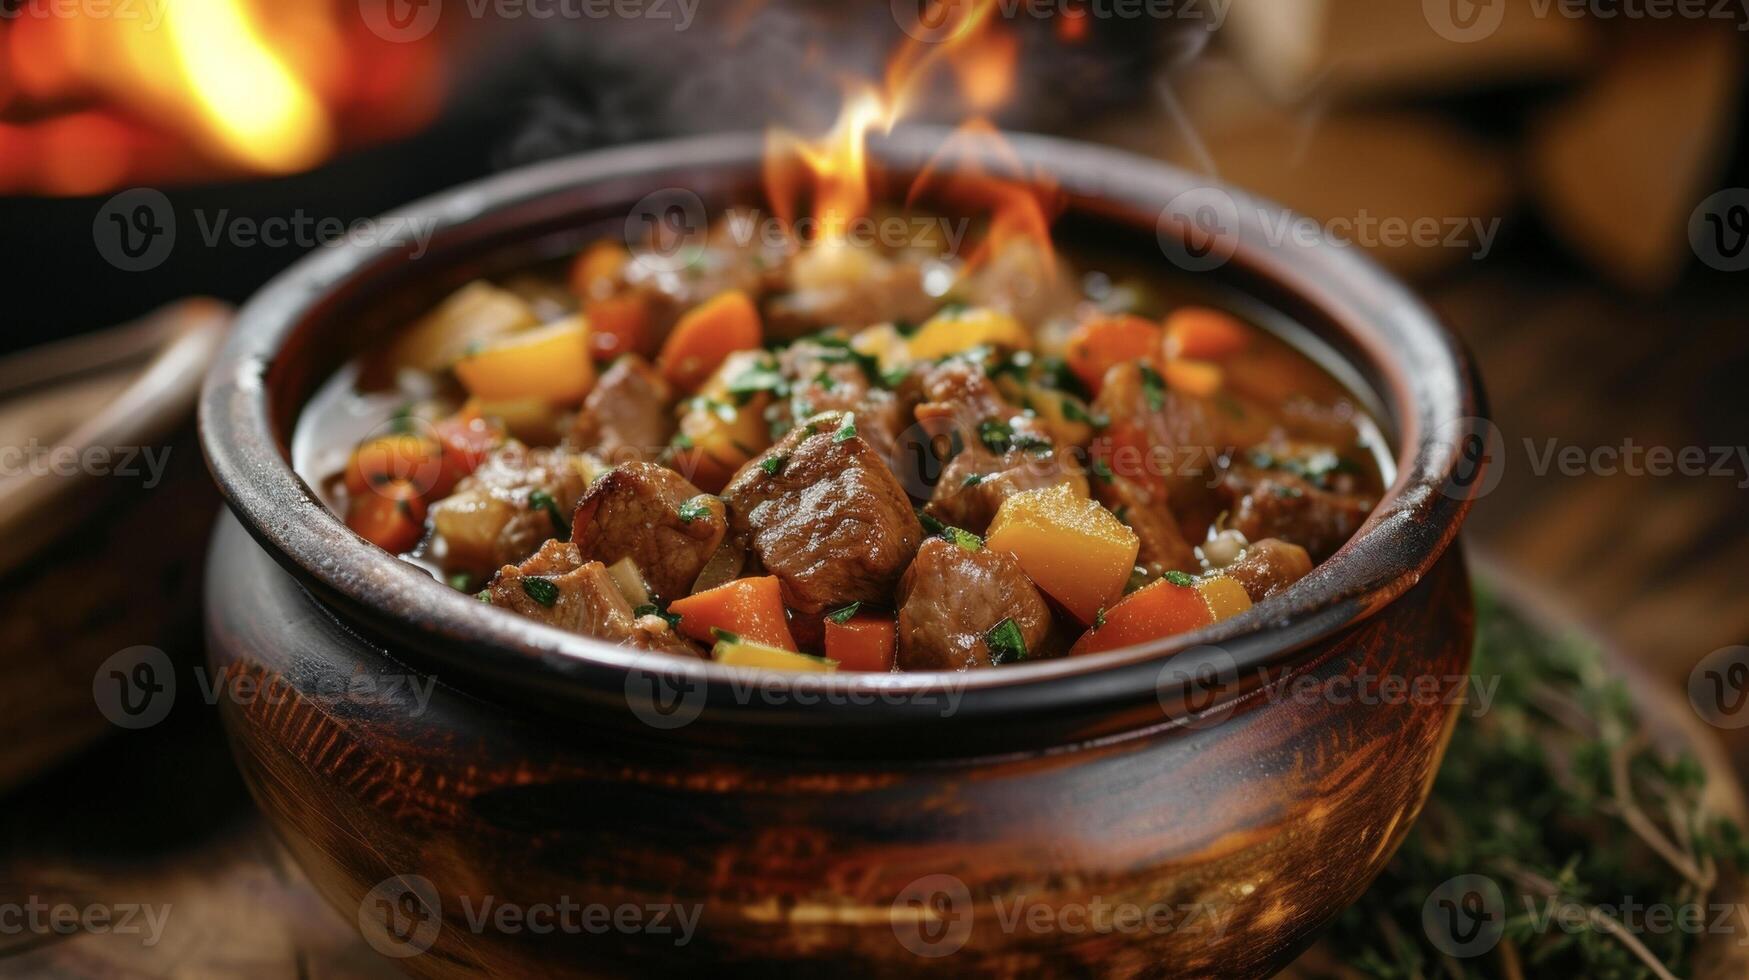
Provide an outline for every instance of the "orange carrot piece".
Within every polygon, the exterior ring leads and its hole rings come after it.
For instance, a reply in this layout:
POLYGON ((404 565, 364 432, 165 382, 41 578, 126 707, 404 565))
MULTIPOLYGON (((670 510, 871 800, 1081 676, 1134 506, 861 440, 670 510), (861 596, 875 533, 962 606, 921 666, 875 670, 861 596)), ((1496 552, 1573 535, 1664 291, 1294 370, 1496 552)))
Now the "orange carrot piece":
POLYGON ((1153 583, 1119 601, 1103 612, 1103 623, 1086 632, 1070 651, 1070 655, 1082 655, 1123 648, 1190 631, 1210 624, 1214 621, 1209 605, 1195 584, 1177 584, 1169 578, 1153 583))
POLYGON ((417 488, 407 480, 394 480, 370 487, 350 500, 346 522, 348 527, 372 543, 394 554, 400 554, 413 549, 423 536, 426 508, 417 488))
POLYGON ((1156 361, 1161 347, 1161 330, 1153 323, 1140 317, 1126 315, 1113 317, 1104 316, 1089 320, 1078 326, 1069 338, 1066 347, 1066 360, 1073 373, 1092 391, 1097 393, 1109 368, 1117 364, 1137 360, 1156 361))
POLYGON ((576 257, 570 269, 569 282, 572 292, 582 300, 586 301, 604 296, 629 260, 629 252, 623 244, 610 240, 602 240, 591 244, 576 257))
POLYGON ((1238 353, 1248 345, 1251 339, 1251 328, 1236 318, 1221 311, 1205 307, 1185 307, 1173 312, 1164 321, 1164 354, 1169 359, 1222 359, 1238 353))
POLYGON ((490 453, 507 441, 507 434, 501 424, 481 418, 474 410, 465 409, 455 415, 437 422, 433 427, 433 434, 441 449, 442 475, 428 495, 434 498, 444 496, 462 478, 472 473, 490 453))
POLYGON ((680 318, 658 355, 658 364, 665 378, 682 392, 690 393, 704 383, 730 354, 758 347, 762 341, 762 327, 759 314, 751 299, 740 290, 729 290, 694 308, 680 318))
POLYGON ((890 672, 894 666, 896 645, 896 628, 894 617, 889 613, 859 612, 841 624, 828 617, 825 621, 824 645, 827 659, 837 660, 841 671, 890 672))
POLYGON ((671 601, 668 612, 681 617, 678 630, 687 637, 708 644, 716 642, 715 630, 721 630, 750 641, 794 652, 798 649, 789 629, 778 578, 771 576, 738 579, 713 589, 671 601))
POLYGON ((644 299, 636 294, 625 294, 589 301, 585 308, 590 330, 589 335, 591 355, 597 360, 606 362, 624 353, 648 354, 644 348, 648 329, 648 314, 644 299))
POLYGON ((363 496, 373 487, 396 481, 403 481, 413 484, 419 496, 429 492, 442 480, 442 465, 438 446, 430 439, 406 432, 372 439, 358 446, 352 454, 344 471, 344 484, 349 493, 356 497, 363 496))
POLYGON ((1166 362, 1163 368, 1163 378, 1169 387, 1195 397, 1205 398, 1213 396, 1224 384, 1225 372, 1219 365, 1202 360, 1178 359, 1166 362))

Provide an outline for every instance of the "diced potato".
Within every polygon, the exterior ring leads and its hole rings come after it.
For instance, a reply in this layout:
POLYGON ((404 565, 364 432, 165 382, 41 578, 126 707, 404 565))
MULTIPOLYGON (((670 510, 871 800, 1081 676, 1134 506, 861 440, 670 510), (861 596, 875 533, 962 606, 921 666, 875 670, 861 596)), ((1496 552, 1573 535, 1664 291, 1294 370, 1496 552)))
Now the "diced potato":
POLYGON ((733 353, 704 386, 698 397, 687 401, 679 421, 673 456, 674 468, 704 490, 717 493, 742 466, 771 445, 770 425, 765 418, 766 409, 773 403, 769 392, 755 391, 742 403, 729 388, 730 382, 770 359, 767 353, 758 350, 733 353))
POLYGON ((528 444, 538 445, 556 443, 562 434, 563 412, 546 399, 530 398, 488 402, 475 398, 466 403, 463 409, 481 418, 499 422, 510 435, 528 444))
POLYGON ((909 356, 917 360, 929 360, 963 352, 979 346, 1024 350, 1032 348, 1032 335, 1018 320, 1009 314, 986 308, 970 308, 951 312, 939 313, 921 326, 908 342, 909 356))
POLYGON ((475 281, 455 292, 396 339, 388 354, 390 364, 397 367, 410 367, 429 372, 441 371, 471 346, 509 333, 538 325, 538 316, 525 300, 512 293, 484 281, 475 281))
POLYGON ((1222 575, 1200 579, 1196 586, 1216 623, 1238 615, 1251 608, 1252 602, 1245 588, 1234 578, 1222 575))
POLYGON ((717 662, 734 666, 810 672, 836 672, 837 662, 823 658, 788 651, 744 640, 734 641, 720 641, 714 646, 713 657, 717 662))
POLYGON ((1092 623, 1099 610, 1120 596, 1134 566, 1139 547, 1138 536, 1101 505, 1077 494, 1068 483, 1014 494, 1002 504, 990 526, 985 542, 993 549, 1011 554, 1035 583, 1084 623, 1092 623))
POLYGON ((580 401, 594 385, 595 371, 590 357, 585 320, 579 315, 494 341, 462 357, 454 366, 456 375, 471 395, 486 402, 537 399, 563 404, 580 401))

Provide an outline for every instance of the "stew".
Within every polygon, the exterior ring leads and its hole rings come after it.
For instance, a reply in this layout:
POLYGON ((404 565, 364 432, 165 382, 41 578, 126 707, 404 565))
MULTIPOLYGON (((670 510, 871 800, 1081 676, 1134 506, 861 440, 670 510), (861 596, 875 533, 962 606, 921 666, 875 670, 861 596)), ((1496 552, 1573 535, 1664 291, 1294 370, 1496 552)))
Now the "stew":
POLYGON ((707 245, 677 256, 598 241, 553 274, 469 283, 333 382, 311 407, 301 431, 324 493, 354 531, 491 605, 610 642, 735 664, 809 671, 961 670, 1118 649, 1238 616, 1290 586, 1349 540, 1371 511, 1384 486, 1379 432, 1356 398, 1310 358, 1271 332, 1213 305, 1158 301, 1146 277, 1082 273, 1022 242, 969 268, 927 245, 885 250, 840 244, 794 248, 737 242, 725 220, 707 245))

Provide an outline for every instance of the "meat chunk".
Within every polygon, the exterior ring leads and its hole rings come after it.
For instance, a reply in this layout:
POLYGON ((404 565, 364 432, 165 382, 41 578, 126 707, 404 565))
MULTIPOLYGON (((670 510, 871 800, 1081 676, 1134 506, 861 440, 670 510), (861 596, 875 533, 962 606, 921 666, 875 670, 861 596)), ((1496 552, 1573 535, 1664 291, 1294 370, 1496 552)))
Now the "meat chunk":
POLYGON ((1314 565, 1305 548, 1277 539, 1269 538, 1257 541, 1246 548, 1239 557, 1225 567, 1224 572, 1235 579, 1242 585, 1253 602, 1259 602, 1280 592, 1309 573, 1314 565))
POLYGON ((1046 602, 1012 557, 985 547, 973 551, 938 537, 925 541, 900 583, 898 593, 897 665, 904 670, 962 670, 993 665, 988 636, 991 630, 1011 618, 1029 653, 1038 651, 1049 631, 1052 619, 1046 602))
POLYGON ((884 602, 921 542, 922 530, 903 488, 846 413, 824 413, 791 431, 779 443, 742 468, 724 491, 733 534, 748 545, 753 557, 782 583, 786 604, 809 615, 854 601, 884 602))
POLYGON ((625 645, 695 657, 702 656, 698 649, 678 634, 658 615, 636 615, 600 561, 581 562, 576 547, 556 540, 548 542, 522 565, 504 565, 486 591, 490 603, 565 630, 625 645))
POLYGON ((809 249, 787 264, 789 290, 768 302, 765 312, 766 329, 772 336, 791 338, 813 333, 829 324, 853 329, 893 321, 922 322, 941 304, 923 288, 922 267, 915 258, 892 258, 862 246, 831 244, 809 249))
POLYGON ((594 481, 577 505, 572 522, 572 539, 583 561, 594 560, 609 565, 628 557, 636 564, 650 588, 664 600, 687 596, 703 567, 721 544, 727 528, 723 501, 702 492, 678 473, 654 463, 634 462, 616 466, 594 481))
POLYGON ((1167 387, 1157 373, 1136 363, 1121 363, 1109 369, 1094 405, 1096 413, 1113 421, 1094 441, 1091 452, 1117 473, 1164 499, 1177 519, 1189 526, 1205 526, 1212 523, 1224 505, 1216 489, 1228 452, 1238 443, 1219 407, 1211 399, 1195 397, 1167 387))
POLYGON ((1141 483, 1102 469, 1096 469, 1091 481, 1095 498, 1135 532, 1140 542, 1137 563, 1146 569, 1151 579, 1173 569, 1194 574, 1202 569, 1182 531, 1167 502, 1141 483))
POLYGON ((448 570, 483 571, 520 561, 532 554, 544 540, 563 533, 562 522, 570 515, 599 464, 587 455, 555 449, 534 448, 512 441, 492 452, 473 473, 459 481, 454 492, 431 506, 430 513, 434 533, 429 554, 448 570))
POLYGON ((956 453, 943 465, 925 512, 944 523, 982 533, 1007 497, 1020 492, 1068 482, 1082 496, 1089 494, 1086 478, 1073 458, 1058 452, 1044 426, 1006 402, 976 362, 953 360, 923 371, 916 376, 923 400, 913 409, 920 425, 938 447, 945 446, 956 453))
POLYGON ((787 414, 776 420, 781 429, 792 419, 804 419, 823 411, 853 412, 857 416, 859 433, 883 458, 890 461, 900 433, 908 423, 892 393, 876 386, 863 362, 845 342, 826 338, 806 338, 789 345, 779 357, 779 371, 788 384, 790 397, 784 408, 787 414))
POLYGON ((673 398, 669 385, 649 363, 634 353, 618 359, 601 377, 586 399, 572 430, 570 442, 577 447, 593 453, 611 464, 654 460, 665 448, 675 429, 670 407, 673 398))
POLYGON ((1223 477, 1222 489, 1232 500, 1230 525, 1254 542, 1264 538, 1281 538, 1303 546, 1317 562, 1328 558, 1359 529, 1375 505, 1373 499, 1355 494, 1324 490, 1306 478, 1295 473, 1261 469, 1249 464, 1233 468, 1223 477))

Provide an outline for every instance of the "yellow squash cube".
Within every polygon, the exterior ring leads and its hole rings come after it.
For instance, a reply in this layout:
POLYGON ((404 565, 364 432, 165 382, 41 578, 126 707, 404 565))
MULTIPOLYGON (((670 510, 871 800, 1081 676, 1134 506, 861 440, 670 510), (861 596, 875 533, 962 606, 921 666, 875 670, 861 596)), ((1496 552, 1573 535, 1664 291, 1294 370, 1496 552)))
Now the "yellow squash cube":
POLYGON ((479 347, 456 362, 454 368, 457 377, 471 395, 487 403, 533 399, 558 403, 579 402, 594 385, 595 373, 588 346, 587 329, 582 316, 573 316, 535 329, 518 332, 479 347))
POLYGON ((989 547, 1012 555, 1035 584, 1085 623, 1093 623, 1098 610, 1119 598, 1132 572, 1139 549, 1138 536, 1104 507, 1075 493, 1069 484, 1060 484, 1010 496, 1001 506, 991 524, 986 540, 989 547))
POLYGON ((908 342, 909 356, 916 360, 929 360, 963 352, 979 346, 997 347, 1009 349, 1031 349, 1032 337, 1025 327, 1011 315, 986 308, 971 308, 952 312, 939 313, 921 326, 908 342))

